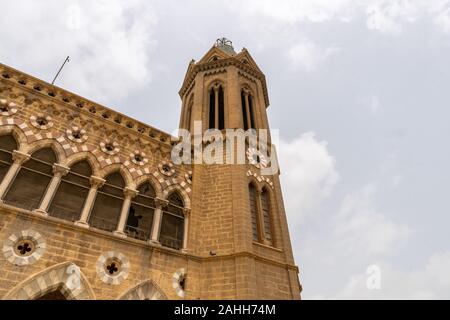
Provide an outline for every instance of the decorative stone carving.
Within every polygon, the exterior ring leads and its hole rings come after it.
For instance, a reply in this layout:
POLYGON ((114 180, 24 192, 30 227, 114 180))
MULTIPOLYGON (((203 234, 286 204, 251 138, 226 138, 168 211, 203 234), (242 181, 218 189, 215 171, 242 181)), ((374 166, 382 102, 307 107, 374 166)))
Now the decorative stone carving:
POLYGON ((148 158, 146 158, 146 154, 145 153, 138 150, 135 150, 134 152, 130 154, 131 161, 135 164, 141 166, 146 164, 147 162, 148 164, 148 158))
POLYGON ((177 295, 181 298, 185 298, 185 290, 186 276, 186 272, 184 268, 180 268, 173 274, 172 281, 172 286, 174 289, 177 295))
POLYGON ((175 173, 175 171, 173 163, 166 161, 162 161, 158 166, 159 171, 164 175, 169 176, 169 177, 174 175, 175 173))
POLYGON ((0 115, 5 116, 10 116, 14 114, 18 111, 16 103, 8 101, 7 99, 0 99, 0 115))
POLYGON ((246 154, 250 164, 251 164, 258 168, 265 168, 269 162, 269 161, 265 155, 260 151, 255 148, 252 147, 247 149, 246 154))
POLYGON ((128 260, 122 253, 113 251, 108 251, 99 257, 96 266, 97 274, 104 283, 110 284, 117 285, 127 278, 129 271, 130 264, 128 260))
POLYGON ((100 142, 100 147, 103 152, 109 155, 115 155, 119 153, 120 151, 118 143, 116 141, 112 141, 108 139, 107 139, 104 141, 100 142))
POLYGON ((66 130, 67 137, 72 141, 77 143, 81 143, 85 142, 88 138, 87 133, 86 135, 86 130, 80 128, 76 126, 66 130))
POLYGON ((15 265, 21 266, 33 264, 34 263, 41 258, 44 253, 46 248, 46 244, 44 240, 41 235, 37 232, 33 230, 24 230, 17 234, 12 234, 9 238, 4 241, 3 248, 3 253, 7 261, 15 265))
POLYGON ((30 121, 33 126, 39 129, 44 130, 51 128, 53 125, 52 119, 49 115, 45 116, 44 114, 40 113, 36 115, 32 115, 30 118, 30 121))

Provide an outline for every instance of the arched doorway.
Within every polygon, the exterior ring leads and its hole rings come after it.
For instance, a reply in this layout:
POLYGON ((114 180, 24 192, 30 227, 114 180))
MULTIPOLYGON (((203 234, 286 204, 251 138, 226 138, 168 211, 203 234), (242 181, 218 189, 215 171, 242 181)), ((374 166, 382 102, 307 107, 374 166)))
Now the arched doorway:
POLYGON ((167 300, 167 298, 163 291, 151 280, 147 280, 143 282, 132 288, 117 299, 121 300, 167 300))
POLYGON ((89 283, 77 265, 71 262, 65 262, 53 266, 41 271, 21 282, 4 296, 3 300, 87 300, 95 300, 95 296, 89 283))

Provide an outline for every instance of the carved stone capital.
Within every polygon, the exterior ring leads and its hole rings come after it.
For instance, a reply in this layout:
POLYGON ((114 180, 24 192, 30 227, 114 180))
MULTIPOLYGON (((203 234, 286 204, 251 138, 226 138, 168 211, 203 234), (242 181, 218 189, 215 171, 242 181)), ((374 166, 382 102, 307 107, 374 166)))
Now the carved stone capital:
POLYGON ((125 197, 129 198, 133 198, 137 196, 139 192, 138 190, 133 189, 126 187, 124 189, 124 193, 125 197))
POLYGON ((12 153, 12 158, 14 162, 19 164, 20 165, 29 160, 30 156, 29 154, 23 153, 19 151, 15 150, 12 153))
POLYGON ((106 180, 103 179, 99 177, 95 176, 91 176, 90 179, 91 187, 95 188, 99 188, 102 187, 106 180))
POLYGON ((188 217, 190 215, 191 211, 191 209, 189 208, 183 208, 183 212, 186 217, 188 217))
POLYGON ((169 206, 169 201, 164 199, 159 198, 155 198, 155 202, 156 206, 158 206, 162 208, 167 208, 168 204, 169 206))
POLYGON ((55 175, 59 174, 57 175, 63 176, 69 173, 70 169, 69 167, 64 166, 60 164, 55 163, 53 166, 53 172, 55 175))

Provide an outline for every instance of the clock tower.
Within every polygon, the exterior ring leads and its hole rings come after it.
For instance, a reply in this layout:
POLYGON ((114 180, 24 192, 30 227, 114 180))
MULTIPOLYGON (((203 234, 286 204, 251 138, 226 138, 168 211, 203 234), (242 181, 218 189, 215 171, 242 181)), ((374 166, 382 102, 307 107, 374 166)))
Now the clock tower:
MULTIPOLYGON (((294 262, 280 184, 278 167, 270 176, 262 170, 270 165, 270 159, 260 150, 248 146, 248 139, 243 150, 235 150, 246 161, 242 163, 228 162, 212 164, 193 163, 191 216, 188 247, 193 249, 192 253, 205 257, 205 271, 214 272, 208 275, 210 283, 209 288, 235 289, 230 298, 241 299, 293 299, 300 298, 301 286, 298 279, 298 270, 294 262), (229 286, 222 285, 229 282, 229 286)), ((223 38, 217 40, 213 47, 196 63, 193 59, 189 64, 182 86, 179 92, 182 102, 181 114, 179 127, 193 133, 201 123, 202 130, 212 129, 223 134, 223 141, 229 143, 226 131, 238 130, 260 134, 269 130, 267 111, 269 101, 265 76, 245 47, 237 54, 230 40, 223 38)), ((226 292, 210 292, 214 297, 221 298, 227 296, 226 292)), ((267 134, 268 151, 272 147, 269 134, 267 134)), ((202 146, 204 150, 208 143, 203 139, 202 146)))

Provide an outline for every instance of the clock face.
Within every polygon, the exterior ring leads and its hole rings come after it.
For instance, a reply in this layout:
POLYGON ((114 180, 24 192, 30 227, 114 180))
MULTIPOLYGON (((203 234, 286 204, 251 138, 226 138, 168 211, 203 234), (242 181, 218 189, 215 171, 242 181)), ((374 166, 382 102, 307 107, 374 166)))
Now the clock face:
POLYGON ((268 161, 268 160, 265 154, 255 148, 248 148, 247 151, 247 159, 250 161, 248 162, 258 168, 263 168, 267 167, 268 161))

